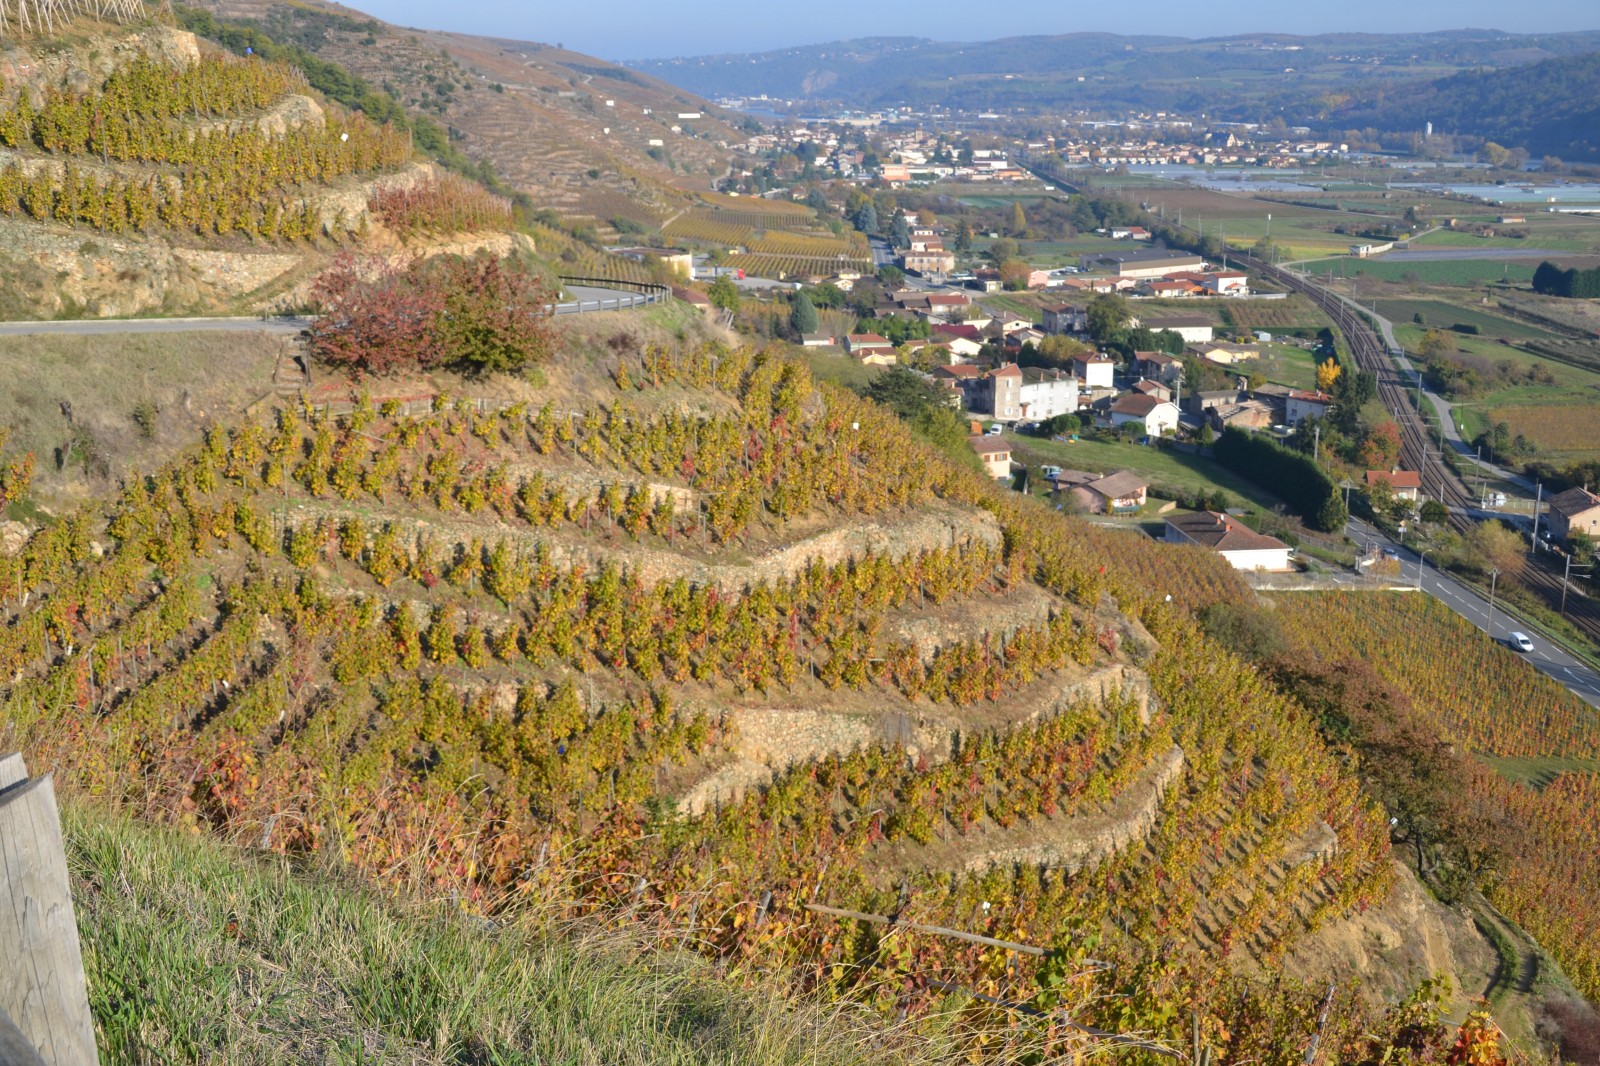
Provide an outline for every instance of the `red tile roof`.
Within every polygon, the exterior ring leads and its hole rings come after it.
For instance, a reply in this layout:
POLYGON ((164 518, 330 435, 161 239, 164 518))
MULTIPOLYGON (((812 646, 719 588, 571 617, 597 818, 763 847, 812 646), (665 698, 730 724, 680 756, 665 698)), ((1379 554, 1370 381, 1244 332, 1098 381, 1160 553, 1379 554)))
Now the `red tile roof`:
POLYGON ((1392 489, 1421 489, 1420 472, 1410 471, 1366 471, 1365 476, 1366 484, 1370 487, 1380 482, 1389 484, 1392 489))

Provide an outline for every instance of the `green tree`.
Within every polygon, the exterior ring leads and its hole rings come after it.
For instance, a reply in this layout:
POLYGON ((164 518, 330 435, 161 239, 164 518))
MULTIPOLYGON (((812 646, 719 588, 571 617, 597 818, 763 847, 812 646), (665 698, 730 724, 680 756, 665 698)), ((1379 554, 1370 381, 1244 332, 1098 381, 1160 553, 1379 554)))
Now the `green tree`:
POLYGON ((945 405, 943 394, 934 386, 912 370, 902 367, 890 367, 873 379, 864 390, 864 395, 890 409, 910 425, 914 432, 962 464, 971 467, 977 466, 976 455, 968 444, 968 426, 958 413, 945 405))
POLYGON ((720 275, 712 282, 708 289, 708 296, 714 306, 721 310, 733 312, 737 312, 741 301, 739 289, 732 278, 726 275, 720 275))
POLYGON ((1448 521, 1449 515, 1447 507, 1439 501, 1430 499, 1423 502, 1420 509, 1421 520, 1430 524, 1439 525, 1448 521))
POLYGON ((1123 336, 1133 316, 1127 300, 1118 294, 1100 294, 1090 301, 1086 313, 1089 331, 1094 340, 1102 344, 1112 343, 1123 336))
POLYGON ((897 211, 894 217, 891 228, 891 242, 895 247, 908 248, 911 243, 911 230, 909 222, 903 211, 897 211))
POLYGON ((1008 260, 1017 258, 1020 248, 1018 242, 1009 238, 999 238, 991 243, 988 254, 992 262, 998 265, 1008 260))
POLYGON ((500 259, 484 257, 452 261, 445 266, 443 307, 433 330, 446 366, 470 373, 510 372, 548 359, 552 345, 544 287, 536 276, 502 264, 500 259))
POLYGON ((809 296, 803 292, 798 292, 793 297, 790 313, 790 325, 796 334, 803 336, 817 331, 819 327, 818 313, 809 296))
POLYGON ((876 235, 880 226, 876 207, 869 201, 862 205, 854 220, 858 230, 869 235, 876 235))

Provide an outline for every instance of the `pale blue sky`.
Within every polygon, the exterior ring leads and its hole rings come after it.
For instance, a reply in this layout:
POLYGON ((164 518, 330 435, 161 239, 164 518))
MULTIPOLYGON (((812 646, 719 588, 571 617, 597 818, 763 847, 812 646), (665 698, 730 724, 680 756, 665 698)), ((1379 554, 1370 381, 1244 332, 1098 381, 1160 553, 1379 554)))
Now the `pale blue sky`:
POLYGON ((797 5, 766 2, 673 3, 662 0, 602 0, 529 3, 483 0, 447 6, 422 0, 348 0, 353 6, 396 24, 554 43, 610 60, 766 50, 859 36, 906 35, 945 40, 989 40, 1008 36, 1090 31, 1167 34, 1200 37, 1259 31, 1307 34, 1350 31, 1383 32, 1492 27, 1512 32, 1541 32, 1600 28, 1600 6, 1592 0, 1524 0, 1515 4, 1485 0, 1413 0, 1345 0, 1337 4, 1293 2, 1270 5, 1049 3, 1038 0, 919 0, 915 3, 814 0, 797 5))

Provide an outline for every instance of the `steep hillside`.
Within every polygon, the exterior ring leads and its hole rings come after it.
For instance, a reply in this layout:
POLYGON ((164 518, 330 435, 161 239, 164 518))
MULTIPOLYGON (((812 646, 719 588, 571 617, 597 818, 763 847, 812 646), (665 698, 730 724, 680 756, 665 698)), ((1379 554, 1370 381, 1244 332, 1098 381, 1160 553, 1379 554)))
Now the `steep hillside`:
MULTIPOLYGON (((1384 819, 1301 710, 1192 626, 1187 611, 1244 592, 1218 557, 1093 528, 1006 493, 915 441, 895 418, 775 355, 711 344, 643 348, 624 331, 571 343, 533 377, 450 399, 415 381, 373 382, 373 395, 281 409, 222 430, 106 503, 64 517, 0 563, 3 743, 101 803, 286 854, 320 856, 496 914, 508 896, 706 951, 738 975, 774 974, 793 988, 869 1004, 980 1054, 999 1034, 1045 1053, 1079 1047, 1095 1028, 1187 1043, 1193 1011, 1220 1060, 1297 1055, 1326 986, 1260 981, 1251 973, 1315 944, 1311 931, 1388 899, 1393 876, 1384 819), (1045 957, 817 913, 814 903, 1051 948, 1045 957), (1024 1027, 980 996, 1071 1013, 1069 1028, 1024 1027)), ((1356 1058, 1405 1019, 1342 984, 1324 1038, 1356 1058)), ((1302 960, 1313 981, 1341 971, 1302 960)), ((1393 971, 1400 987, 1428 974, 1393 971)))
POLYGON ((468 248, 487 230, 499 251, 509 251, 510 206, 471 184, 414 161, 408 134, 319 98, 292 65, 220 54, 188 33, 157 24, 134 29, 79 23, 63 36, 12 43, 0 57, 0 272, 5 281, 5 314, 22 318, 262 309, 302 302, 304 280, 341 249, 424 247, 440 236, 468 248))
POLYGON ((452 144, 474 159, 489 163, 511 189, 527 194, 535 205, 608 222, 619 217, 655 224, 681 206, 675 189, 702 189, 727 172, 730 154, 725 144, 740 138, 720 110, 655 78, 551 45, 393 27, 346 7, 320 2, 288 4, 273 0, 207 0, 201 6, 232 23, 257 28, 274 38, 335 62, 412 108, 437 116, 448 127, 452 144))

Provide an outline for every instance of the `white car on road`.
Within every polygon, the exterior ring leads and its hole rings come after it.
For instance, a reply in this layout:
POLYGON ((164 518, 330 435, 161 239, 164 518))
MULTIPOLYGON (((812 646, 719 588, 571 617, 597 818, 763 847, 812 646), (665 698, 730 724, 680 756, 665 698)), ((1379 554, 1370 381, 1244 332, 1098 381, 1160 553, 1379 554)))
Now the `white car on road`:
POLYGON ((1521 652, 1531 652, 1535 649, 1533 643, 1527 635, 1519 631, 1514 631, 1507 637, 1507 642, 1510 647, 1521 652))

